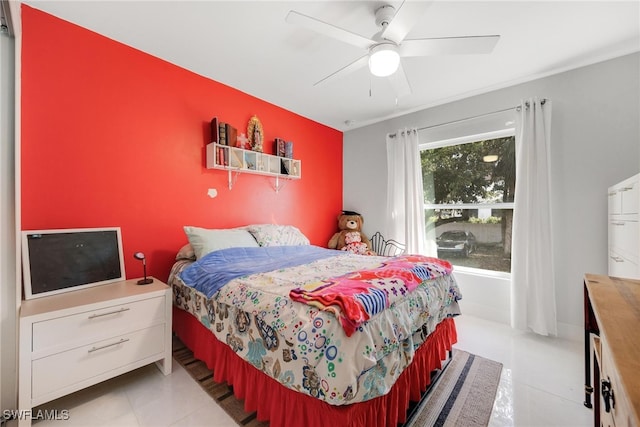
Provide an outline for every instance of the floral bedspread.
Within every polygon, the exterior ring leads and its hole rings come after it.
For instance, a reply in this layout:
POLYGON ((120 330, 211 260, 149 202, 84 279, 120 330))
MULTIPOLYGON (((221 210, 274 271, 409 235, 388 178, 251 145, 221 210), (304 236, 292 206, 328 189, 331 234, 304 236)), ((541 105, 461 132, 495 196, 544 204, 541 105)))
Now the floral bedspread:
POLYGON ((352 336, 348 337, 340 322, 332 312, 295 301, 290 298, 290 291, 314 283, 360 270, 371 269, 394 258, 348 254, 343 253, 338 256, 321 259, 308 264, 235 278, 209 298, 193 288, 186 286, 178 276, 179 272, 189 265, 189 261, 177 261, 168 280, 173 289, 175 306, 191 313, 221 341, 226 343, 238 356, 287 387, 320 399, 332 405, 344 405, 368 400, 386 394, 404 369, 411 363, 415 351, 443 318, 460 314, 457 301, 462 297, 452 274, 440 275, 422 282, 404 296, 356 327, 352 336))

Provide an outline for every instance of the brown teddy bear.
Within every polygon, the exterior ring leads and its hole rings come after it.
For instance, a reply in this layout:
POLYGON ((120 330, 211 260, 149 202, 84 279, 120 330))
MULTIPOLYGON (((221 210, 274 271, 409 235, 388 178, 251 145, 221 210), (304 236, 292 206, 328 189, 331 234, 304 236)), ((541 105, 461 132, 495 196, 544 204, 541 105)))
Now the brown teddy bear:
POLYGON ((340 231, 335 233, 328 243, 328 248, 347 251, 352 253, 366 255, 377 255, 371 248, 371 243, 367 236, 362 232, 363 218, 359 213, 351 211, 344 211, 338 217, 338 227, 340 231))

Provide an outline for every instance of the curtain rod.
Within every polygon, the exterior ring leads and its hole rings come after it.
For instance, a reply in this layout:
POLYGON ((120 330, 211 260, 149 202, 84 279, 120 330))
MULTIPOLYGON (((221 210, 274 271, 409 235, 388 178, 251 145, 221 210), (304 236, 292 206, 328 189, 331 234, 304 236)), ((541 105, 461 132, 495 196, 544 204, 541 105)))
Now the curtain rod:
MULTIPOLYGON (((488 116, 513 110, 520 111, 521 107, 520 105, 511 107, 491 112, 468 117, 447 122, 428 126, 422 127, 415 129, 418 131, 434 128, 447 125, 466 121, 479 118, 488 116)), ((547 102, 546 97, 540 100, 542 106, 547 102)), ((390 138, 396 137, 397 133, 389 134, 390 138)), ((525 108, 529 108, 529 103, 528 100, 525 104, 525 108)))

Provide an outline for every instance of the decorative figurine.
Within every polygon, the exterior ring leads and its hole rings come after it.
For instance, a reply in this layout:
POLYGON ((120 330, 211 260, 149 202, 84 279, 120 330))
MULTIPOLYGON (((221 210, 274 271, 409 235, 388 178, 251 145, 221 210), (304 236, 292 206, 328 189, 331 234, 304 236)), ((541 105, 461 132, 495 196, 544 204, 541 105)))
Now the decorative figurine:
POLYGON ((258 152, 263 152, 264 133, 262 125, 258 117, 254 115, 249 121, 247 131, 248 137, 250 141, 252 150, 258 152))
POLYGON ((263 151, 262 136, 260 132, 260 130, 258 126, 257 125, 254 129, 253 142, 253 150, 256 151, 261 152, 263 151))

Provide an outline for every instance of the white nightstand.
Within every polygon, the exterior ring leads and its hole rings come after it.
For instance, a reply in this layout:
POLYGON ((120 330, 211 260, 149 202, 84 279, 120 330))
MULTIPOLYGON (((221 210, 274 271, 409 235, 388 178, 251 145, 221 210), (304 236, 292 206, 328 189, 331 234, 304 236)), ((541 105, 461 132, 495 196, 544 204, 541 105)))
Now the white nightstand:
MULTIPOLYGON (((156 278, 152 284, 136 285, 137 280, 133 279, 31 300, 23 301, 20 309, 18 395, 18 406, 24 415, 34 407, 68 394, 154 362, 166 376, 171 372, 171 330, 172 296, 170 287, 156 278)), ((32 420, 27 416, 20 416, 19 427, 30 426, 32 420)))

